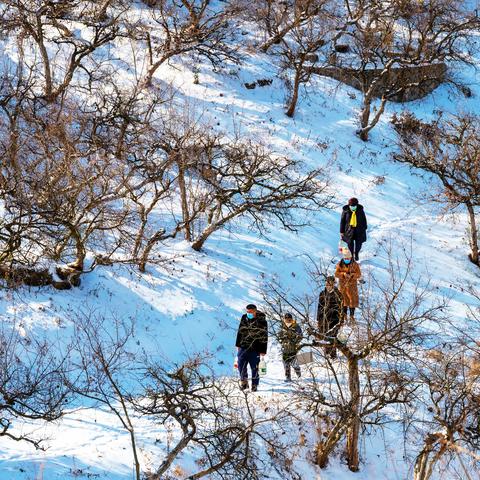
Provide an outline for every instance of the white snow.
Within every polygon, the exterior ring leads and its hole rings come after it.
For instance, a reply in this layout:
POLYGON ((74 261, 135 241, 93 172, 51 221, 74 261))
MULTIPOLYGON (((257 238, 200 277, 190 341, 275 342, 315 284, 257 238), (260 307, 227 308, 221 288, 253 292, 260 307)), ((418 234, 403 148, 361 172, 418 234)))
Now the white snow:
MULTIPOLYGON (((467 261, 466 219, 463 213, 442 217, 441 206, 422 201, 422 193, 432 194, 434 189, 404 167, 390 161, 395 135, 388 121, 393 113, 408 109, 423 118, 432 117, 434 110, 478 112, 480 106, 478 76, 474 69, 464 68, 461 73, 472 86, 473 98, 465 98, 443 85, 425 99, 402 105, 388 104, 382 121, 372 132, 370 141, 364 144, 354 134, 361 93, 328 79, 315 76, 307 86, 308 94, 301 97, 294 120, 284 116, 284 88, 276 73, 276 67, 268 56, 246 54, 242 65, 230 67, 238 74, 214 73, 208 65, 201 64, 200 85, 195 85, 187 61, 164 67, 155 74, 159 81, 170 82, 177 93, 179 105, 187 105, 196 114, 225 132, 240 131, 241 135, 257 138, 277 151, 300 158, 312 165, 323 165, 332 160, 331 175, 337 208, 309 215, 312 225, 295 234, 272 224, 268 239, 258 237, 245 223, 237 222, 231 229, 218 232, 208 240, 203 253, 196 253, 181 241, 167 245, 171 261, 166 267, 149 265, 144 275, 124 266, 100 267, 82 277, 82 287, 63 292, 47 288, 22 288, 16 291, 0 290, 0 315, 3 322, 14 322, 25 337, 45 332, 55 338, 69 338, 78 311, 94 311, 104 314, 107 321, 114 316, 134 319, 137 348, 177 361, 196 351, 208 350, 218 358, 218 374, 234 377, 233 365, 235 332, 244 306, 251 301, 261 306, 260 287, 263 281, 275 275, 295 292, 301 293, 310 288, 303 264, 309 256, 334 268, 337 251, 340 206, 351 196, 357 196, 365 207, 369 222, 368 241, 364 246, 365 271, 373 270, 379 277, 385 274, 387 256, 381 246, 390 241, 397 252, 411 243, 415 264, 414 275, 437 290, 439 297, 450 297, 450 316, 461 326, 466 320, 467 307, 477 304, 461 287, 479 284, 480 270, 467 261), (242 85, 257 78, 274 78, 272 85, 249 91, 242 85)), ((48 438, 46 452, 36 451, 31 445, 2 438, 0 457, 0 480, 91 478, 124 480, 132 478, 132 461, 128 435, 113 415, 105 410, 85 408, 69 413, 60 421, 50 424, 17 424, 17 430, 34 430, 48 438)), ((401 425, 385 430, 385 438, 379 432, 368 432, 361 449, 362 459, 361 472, 353 474, 337 457, 326 470, 319 470, 308 461, 308 453, 314 447, 315 435, 311 424, 306 430, 306 446, 299 446, 293 431, 291 439, 295 467, 303 479, 342 480, 406 479, 412 466, 404 461, 401 425)), ((135 418, 143 466, 157 466, 170 432, 141 418, 135 418)), ((289 401, 289 386, 284 386, 281 359, 274 345, 268 356, 268 372, 253 403, 289 401)), ((187 450, 181 457, 181 469, 186 473, 194 469, 195 451, 187 450)), ((131 60, 131 50, 123 42, 117 44, 115 54, 128 64, 131 60)), ((1 55, 15 57, 15 46, 8 44, 1 55)), ((122 63, 124 70, 120 75, 127 84, 130 74, 122 63)), ((448 474, 434 478, 457 478, 448 474)), ((270 478, 280 478, 272 471, 270 478)))

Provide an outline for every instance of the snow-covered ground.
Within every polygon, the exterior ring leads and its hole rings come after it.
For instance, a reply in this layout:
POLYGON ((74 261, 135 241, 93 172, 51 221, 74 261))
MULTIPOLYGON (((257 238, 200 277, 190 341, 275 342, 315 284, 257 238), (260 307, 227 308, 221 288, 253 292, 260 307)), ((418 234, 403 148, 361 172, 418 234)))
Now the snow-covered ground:
MULTIPOLYGON (((134 342, 139 350, 177 361, 197 351, 207 350, 215 355, 218 375, 235 376, 232 368, 236 327, 245 305, 252 302, 262 305, 260 289, 263 282, 274 276, 297 293, 307 292, 309 284, 304 265, 310 257, 329 266, 332 272, 337 258, 338 226, 341 206, 351 196, 357 196, 365 208, 369 220, 368 239, 362 252, 362 268, 382 278, 388 265, 384 245, 390 241, 394 252, 411 246, 415 263, 414 276, 431 285, 440 297, 448 297, 451 318, 460 325, 464 324, 468 306, 476 306, 475 300, 460 288, 479 284, 480 270, 467 261, 466 219, 463 213, 445 217, 440 206, 422 200, 425 193, 433 193, 435 188, 390 159, 396 137, 389 123, 391 115, 408 108, 421 118, 430 118, 435 110, 478 112, 480 105, 479 77, 474 69, 464 69, 460 73, 474 92, 470 99, 443 85, 425 99, 402 105, 389 103, 380 124, 372 131, 369 143, 362 143, 354 134, 361 99, 359 92, 329 79, 314 77, 307 86, 308 94, 301 97, 294 120, 284 116, 284 88, 270 57, 245 54, 242 65, 215 74, 207 64, 201 66, 198 86, 188 66, 177 62, 176 68, 163 67, 156 76, 172 83, 177 93, 177 102, 228 132, 235 128, 245 137, 252 136, 273 147, 276 151, 300 158, 312 165, 324 165, 333 160, 331 168, 332 191, 335 195, 336 208, 309 214, 311 225, 294 234, 272 224, 268 238, 261 238, 241 223, 213 235, 201 253, 194 252, 184 241, 171 242, 167 247, 171 262, 165 266, 149 266, 145 275, 124 266, 100 267, 83 277, 80 288, 62 292, 47 288, 24 288, 14 291, 0 290, 0 316, 4 322, 15 321, 26 337, 46 332, 53 337, 68 338, 78 312, 94 312, 104 315, 107 321, 115 316, 133 319, 135 324, 134 342), (259 78, 273 78, 271 85, 248 91, 243 84, 259 78)), ((76 410, 51 425, 27 424, 15 428, 37 431, 48 438, 45 452, 36 451, 31 445, 2 438, 0 453, 0 480, 95 478, 122 480, 132 478, 132 462, 128 435, 113 415, 99 408, 76 410)), ((308 431, 306 446, 297 445, 292 435, 292 448, 296 453, 295 467, 304 479, 406 479, 412 466, 404 461, 400 427, 393 427, 382 434, 368 434, 361 447, 362 464, 360 473, 351 473, 338 458, 325 470, 316 469, 307 459, 314 444, 314 432, 308 431)), ((279 351, 274 346, 268 356, 269 371, 252 403, 288 401, 288 387, 284 386, 279 351)), ((167 442, 167 432, 139 417, 136 425, 143 465, 155 467, 167 442)), ((187 450, 178 466, 178 478, 193 471, 195 452, 187 450)), ((118 44, 116 54, 128 62, 129 50, 118 44)), ((12 46, 4 51, 4 55, 15 52, 12 46)))
MULTIPOLYGON (((69 413, 60 423, 41 427, 41 434, 49 438, 47 452, 35 452, 26 444, 6 443, 2 449, 0 479, 43 479, 94 478, 118 480, 134 478, 129 439, 113 414, 100 409, 88 409, 69 413)), ((319 471, 311 462, 311 453, 316 443, 316 435, 311 423, 288 430, 289 440, 288 454, 293 460, 292 469, 303 479, 316 479, 329 480, 355 478, 363 480, 398 480, 407 478, 409 466, 403 459, 404 449, 399 446, 398 439, 402 432, 399 427, 388 428, 380 435, 367 432, 360 446, 361 454, 368 458, 360 472, 353 475, 337 457, 332 461, 327 469, 319 471), (298 440, 302 434, 306 437, 301 444, 298 440)), ((261 411, 266 407, 282 409, 289 400, 289 392, 297 386, 308 385, 308 379, 295 381, 295 385, 286 385, 283 380, 283 370, 278 350, 274 348, 270 356, 268 375, 262 380, 260 390, 257 394, 249 393, 248 398, 252 408, 261 411)), ((142 452, 143 466, 154 469, 164 449, 173 444, 175 435, 139 417, 135 417, 138 444, 142 452)), ((200 457, 197 451, 187 451, 174 466, 172 470, 178 474, 175 478, 184 478, 197 471, 195 460, 200 457)), ((272 470, 267 478, 279 480, 287 478, 272 470)))

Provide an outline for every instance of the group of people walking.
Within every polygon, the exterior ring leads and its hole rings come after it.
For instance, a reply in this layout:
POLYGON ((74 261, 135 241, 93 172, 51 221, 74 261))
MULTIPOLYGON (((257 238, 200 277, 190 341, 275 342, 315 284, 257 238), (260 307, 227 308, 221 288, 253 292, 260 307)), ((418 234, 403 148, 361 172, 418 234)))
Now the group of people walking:
MULTIPOLYGON (((359 305, 358 283, 361 277, 361 271, 359 263, 359 255, 363 244, 366 240, 367 221, 363 206, 358 203, 358 198, 351 198, 343 208, 340 223, 340 242, 342 258, 336 265, 335 274, 326 278, 324 290, 319 294, 316 319, 317 323, 316 328, 307 332, 324 344, 325 353, 333 360, 337 355, 334 343, 341 326, 346 323, 355 324, 355 310, 359 305)), ((252 379, 251 390, 257 391, 259 383, 259 362, 267 354, 268 338, 268 326, 265 314, 257 309, 256 305, 249 303, 241 319, 237 334, 236 343, 241 390, 249 389, 248 376, 248 366, 250 366, 252 379)), ((285 381, 291 382, 291 369, 295 371, 297 377, 301 377, 301 370, 296 358, 304 336, 301 327, 291 313, 285 313, 282 322, 278 337, 282 350, 282 356, 285 372, 285 381)))

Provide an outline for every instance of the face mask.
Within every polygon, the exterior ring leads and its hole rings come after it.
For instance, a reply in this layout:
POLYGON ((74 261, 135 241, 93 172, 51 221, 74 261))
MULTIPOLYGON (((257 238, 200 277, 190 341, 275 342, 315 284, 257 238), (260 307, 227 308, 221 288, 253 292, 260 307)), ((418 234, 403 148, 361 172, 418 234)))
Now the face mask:
POLYGON ((349 264, 351 263, 351 260, 347 259, 344 259, 344 263, 348 265, 349 264))
POLYGON ((248 319, 252 319, 254 318, 254 314, 252 313, 247 313, 247 317, 248 319))
POLYGON ((351 211, 356 211, 357 207, 355 206, 350 206, 351 211))

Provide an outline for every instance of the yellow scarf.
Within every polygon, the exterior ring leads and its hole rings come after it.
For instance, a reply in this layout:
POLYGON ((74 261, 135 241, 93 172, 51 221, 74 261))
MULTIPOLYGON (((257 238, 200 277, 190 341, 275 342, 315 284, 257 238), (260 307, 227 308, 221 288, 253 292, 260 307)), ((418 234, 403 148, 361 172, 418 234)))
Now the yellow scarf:
POLYGON ((356 211, 353 211, 352 214, 350 222, 350 226, 352 227, 356 227, 357 225, 356 211))

